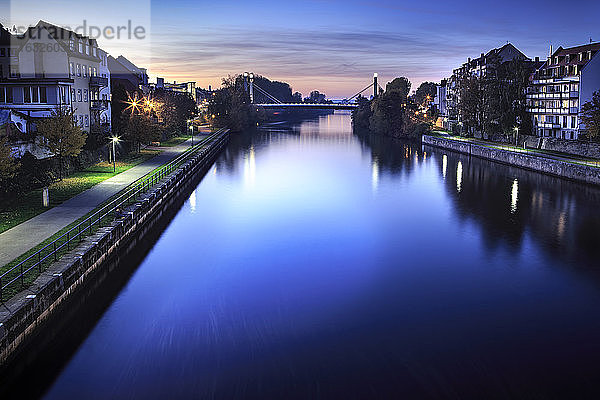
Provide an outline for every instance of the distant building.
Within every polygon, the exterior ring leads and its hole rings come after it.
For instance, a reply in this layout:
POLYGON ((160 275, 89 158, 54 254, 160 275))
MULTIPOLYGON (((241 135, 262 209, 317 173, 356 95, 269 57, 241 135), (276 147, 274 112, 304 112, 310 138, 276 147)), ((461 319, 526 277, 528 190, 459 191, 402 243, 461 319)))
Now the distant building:
POLYGON ((436 127, 447 129, 448 127, 448 119, 447 96, 447 80, 443 79, 437 87, 436 95, 433 103, 438 111, 438 118, 436 121, 436 127))
POLYGON ((182 93, 187 93, 196 103, 197 99, 197 95, 196 82, 184 82, 178 83, 175 81, 172 83, 165 82, 164 78, 157 77, 157 81, 154 89, 161 89, 167 91, 182 93))
POLYGON ((560 47, 549 55, 547 61, 533 74, 527 97, 527 111, 531 113, 534 132, 537 136, 567 139, 577 139, 585 128, 581 123, 580 115, 582 106, 591 99, 593 92, 600 90, 600 43, 591 43, 586 45, 567 48, 560 47))

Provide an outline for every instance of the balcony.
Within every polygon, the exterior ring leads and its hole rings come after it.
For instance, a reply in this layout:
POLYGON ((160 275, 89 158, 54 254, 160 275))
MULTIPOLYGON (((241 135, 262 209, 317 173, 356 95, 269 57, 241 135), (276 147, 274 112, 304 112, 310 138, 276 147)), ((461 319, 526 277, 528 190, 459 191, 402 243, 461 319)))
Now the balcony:
POLYGON ((94 76, 89 78, 89 83, 90 87, 107 87, 108 85, 108 78, 104 77, 94 76))
POLYGON ((107 110, 108 108, 108 100, 91 100, 90 103, 90 108, 91 110, 100 111, 107 110))

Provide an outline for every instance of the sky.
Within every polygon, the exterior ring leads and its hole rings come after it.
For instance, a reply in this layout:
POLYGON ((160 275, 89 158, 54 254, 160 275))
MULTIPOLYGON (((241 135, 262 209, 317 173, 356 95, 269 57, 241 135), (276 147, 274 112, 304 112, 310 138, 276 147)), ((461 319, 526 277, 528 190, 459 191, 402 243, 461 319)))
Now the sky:
POLYGON ((573 3, 552 0, 476 2, 432 0, 425 2, 345 0, 280 1, 262 0, 251 1, 133 0, 105 0, 101 2, 0 0, 1 22, 6 25, 33 25, 40 19, 61 25, 80 26, 84 20, 89 24, 101 27, 122 25, 142 26, 146 33, 143 40, 98 38, 99 44, 113 55, 123 55, 141 67, 148 67, 152 81, 158 75, 170 81, 196 81, 199 87, 218 87, 223 77, 248 71, 288 83, 306 96, 316 89, 335 99, 351 96, 370 83, 376 71, 382 84, 398 76, 407 76, 415 88, 423 81, 439 81, 468 58, 510 42, 530 57, 547 57, 550 45, 566 47, 600 40, 600 1, 582 0, 573 3))

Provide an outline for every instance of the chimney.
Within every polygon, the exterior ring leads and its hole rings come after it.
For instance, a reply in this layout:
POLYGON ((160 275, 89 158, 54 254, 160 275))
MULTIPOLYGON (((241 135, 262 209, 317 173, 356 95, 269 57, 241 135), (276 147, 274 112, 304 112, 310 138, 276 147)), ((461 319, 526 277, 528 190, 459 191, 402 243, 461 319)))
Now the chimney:
POLYGON ((537 57, 536 55, 535 60, 536 63, 540 61, 540 59, 538 55, 537 57))

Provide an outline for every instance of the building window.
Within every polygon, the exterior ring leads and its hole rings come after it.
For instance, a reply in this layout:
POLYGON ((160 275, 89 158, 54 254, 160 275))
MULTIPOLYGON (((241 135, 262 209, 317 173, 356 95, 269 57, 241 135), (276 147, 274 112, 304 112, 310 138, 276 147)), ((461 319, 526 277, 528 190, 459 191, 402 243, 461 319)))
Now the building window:
POLYGON ((24 103, 31 103, 31 88, 26 86, 26 87, 23 88, 24 97, 24 103))
POLYGON ((85 115, 85 127, 88 127, 89 125, 89 116, 87 115, 85 115))
POLYGON ((88 74, 87 73, 88 69, 87 71, 87 66, 83 65, 82 64, 83 77, 87 77, 88 74))
POLYGON ((86 43, 85 48, 85 54, 88 55, 90 54, 89 44, 86 43))
POLYGON ((576 128, 576 117, 571 117, 571 128, 574 129, 576 128))
POLYGON ((74 102, 76 101, 76 94, 75 89, 71 89, 71 101, 74 102))
POLYGON ((6 101, 5 88, 1 87, 0 88, 0 103, 5 103, 6 101))
POLYGON ((76 64, 76 72, 77 76, 81 76, 81 66, 80 64, 76 64))
POLYGON ((5 57, 6 55, 6 49, 4 48, 0 48, 0 55, 1 57, 5 57))
POLYGON ((93 70, 91 66, 90 65, 89 70, 88 72, 90 77, 94 76, 93 74, 92 76, 93 70))
POLYGON ((83 90, 79 89, 77 91, 77 98, 79 102, 82 102, 82 91, 83 90))
POLYGON ((47 91, 46 87, 39 87, 39 95, 40 103, 44 103, 43 104, 47 103, 47 91))
POLYGON ((97 56, 97 51, 96 47, 94 47, 92 48, 93 54, 93 56, 97 56))
POLYGON ((69 47, 71 51, 74 51, 75 50, 74 39, 71 37, 69 40, 69 47))
POLYGON ((69 65, 69 70, 70 76, 74 76, 75 74, 74 70, 74 66, 73 62, 70 62, 69 65))
POLYGON ((83 116, 81 115, 79 115, 79 125, 82 126, 83 126, 83 116))
POLYGON ((78 49, 80 53, 83 53, 83 42, 80 41, 78 44, 78 49))
POLYGON ((83 96, 84 102, 88 102, 88 91, 89 90, 85 89, 83 91, 83 96))
POLYGON ((93 67, 93 76, 96 77, 97 75, 97 71, 96 67, 93 67))

